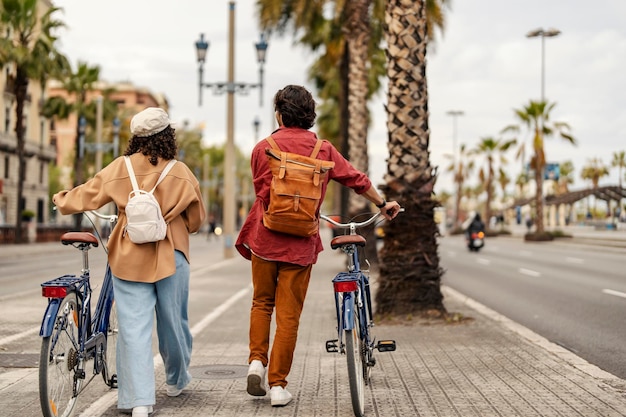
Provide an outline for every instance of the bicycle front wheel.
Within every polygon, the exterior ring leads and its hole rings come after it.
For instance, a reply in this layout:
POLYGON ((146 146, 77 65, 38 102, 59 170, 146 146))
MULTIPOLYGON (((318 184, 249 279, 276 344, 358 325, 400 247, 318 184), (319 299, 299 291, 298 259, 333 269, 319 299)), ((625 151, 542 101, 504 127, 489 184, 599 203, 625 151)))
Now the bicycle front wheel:
POLYGON ((74 375, 78 367, 78 332, 80 310, 76 293, 71 292, 62 300, 54 321, 54 328, 50 337, 43 337, 39 366, 39 391, 41 408, 44 417, 67 417, 71 416, 77 400, 75 393, 79 393, 82 383, 82 379, 75 379, 74 375))
POLYGON ((354 321, 352 330, 345 330, 345 343, 350 391, 353 410, 356 417, 364 417, 365 399, 364 363, 362 355, 363 349, 363 343, 361 337, 359 323, 358 310, 355 309, 354 321))
POLYGON ((104 382, 112 388, 117 388, 116 356, 116 349, 118 333, 118 322, 116 310, 116 304, 113 300, 109 316, 107 330, 107 342, 106 347, 105 362, 102 374, 103 376, 104 382))

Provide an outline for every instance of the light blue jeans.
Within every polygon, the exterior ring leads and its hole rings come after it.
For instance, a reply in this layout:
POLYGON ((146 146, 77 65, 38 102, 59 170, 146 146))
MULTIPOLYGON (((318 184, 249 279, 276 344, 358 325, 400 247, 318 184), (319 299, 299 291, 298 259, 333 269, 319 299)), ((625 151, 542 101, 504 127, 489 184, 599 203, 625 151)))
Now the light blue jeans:
POLYGON ((191 376, 188 371, 192 347, 192 338, 188 322, 188 302, 190 269, 188 262, 181 252, 175 251, 176 272, 171 276, 153 283, 143 283, 126 281, 113 276, 114 294, 117 310, 119 329, 116 354, 116 360, 118 380, 118 409, 131 409, 138 406, 155 405, 155 379, 152 349, 152 331, 156 314, 159 348, 164 364, 166 383, 181 389, 191 381, 191 376))

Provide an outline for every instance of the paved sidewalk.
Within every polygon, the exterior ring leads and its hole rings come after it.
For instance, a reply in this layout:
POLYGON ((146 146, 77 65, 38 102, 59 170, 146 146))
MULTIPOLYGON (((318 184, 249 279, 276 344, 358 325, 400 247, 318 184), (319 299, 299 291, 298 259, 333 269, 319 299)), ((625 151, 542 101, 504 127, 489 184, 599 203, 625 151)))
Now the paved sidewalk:
MULTIPOLYGON (((626 416, 626 382, 587 363, 578 357, 450 289, 444 288, 446 306, 449 312, 457 312, 474 319, 458 325, 408 323, 400 325, 380 324, 373 329, 379 339, 396 339, 398 346, 397 352, 377 354, 377 366, 373 369, 371 384, 366 393, 366 415, 383 417, 476 416, 577 416, 592 417, 626 416)), ((289 377, 289 389, 295 397, 293 403, 283 408, 271 408, 268 398, 249 397, 244 390, 247 356, 247 335, 250 292, 238 299, 195 337, 192 363, 195 379, 179 398, 165 397, 161 376, 154 417, 204 416, 353 416, 349 395, 345 356, 327 353, 324 348, 325 340, 334 338, 334 307, 332 302, 330 278, 343 267, 344 256, 326 249, 315 268, 302 319, 293 368, 289 377)), ((248 262, 237 260, 218 271, 245 285, 248 279, 248 262)), ((103 416, 121 415, 112 407, 103 416)))
MULTIPOLYGON (((505 417, 560 416, 601 417, 626 416, 626 382, 603 371, 567 351, 456 292, 444 287, 446 309, 472 319, 460 324, 422 324, 409 321, 403 324, 378 324, 373 330, 378 339, 396 339, 398 347, 397 352, 377 353, 377 364, 372 371, 371 383, 366 392, 366 416, 395 417, 444 417, 501 416, 505 417)), ((196 269, 192 274, 190 311, 194 341, 191 371, 195 378, 179 398, 166 397, 162 368, 157 370, 157 400, 153 417, 220 416, 292 416, 305 417, 352 416, 345 356, 325 352, 324 341, 335 338, 331 277, 344 266, 344 256, 327 248, 315 267, 301 322, 297 349, 288 387, 295 400, 285 408, 271 408, 268 397, 256 398, 245 393, 248 349, 247 338, 251 292, 248 262, 239 258, 196 269), (198 304, 217 294, 223 295, 223 303, 207 316, 198 309, 198 304), (227 284, 214 285, 215 280, 227 284)), ((0 390, 0 416, 38 416, 36 369, 24 370, 22 379, 0 390)), ((129 415, 116 410, 116 391, 103 391, 103 384, 99 381, 91 384, 89 394, 80 396, 76 417, 120 417, 129 415)))

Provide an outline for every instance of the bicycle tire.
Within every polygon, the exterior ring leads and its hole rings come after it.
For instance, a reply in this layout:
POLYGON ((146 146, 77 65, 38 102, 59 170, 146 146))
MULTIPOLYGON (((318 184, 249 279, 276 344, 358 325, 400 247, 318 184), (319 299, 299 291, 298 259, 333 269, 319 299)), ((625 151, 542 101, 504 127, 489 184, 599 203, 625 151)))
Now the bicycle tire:
POLYGON ((107 336, 106 351, 104 357, 104 366, 102 374, 105 383, 111 388, 117 388, 116 353, 116 349, 118 333, 118 321, 115 301, 113 301, 109 315, 107 330, 107 336))
POLYGON ((77 350, 79 327, 80 306, 79 306, 76 292, 69 292, 61 302, 54 321, 54 328, 51 335, 43 338, 42 342, 39 366, 39 392, 41 409, 44 417, 71 417, 78 397, 73 394, 80 392, 83 379, 75 379, 74 375, 79 366, 77 350))
POLYGON ((364 417, 365 399, 364 366, 362 352, 363 343, 361 337, 359 323, 359 311, 355 308, 354 315, 354 321, 352 330, 344 330, 345 344, 351 400, 354 413, 356 417, 364 417))

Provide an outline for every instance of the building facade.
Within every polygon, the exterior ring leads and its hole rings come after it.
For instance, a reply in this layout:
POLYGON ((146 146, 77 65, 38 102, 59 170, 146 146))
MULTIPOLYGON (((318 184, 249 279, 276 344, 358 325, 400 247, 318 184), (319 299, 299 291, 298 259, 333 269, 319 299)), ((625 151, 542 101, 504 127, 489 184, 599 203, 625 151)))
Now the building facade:
MULTIPOLYGON (((15 111, 15 98, 11 91, 15 70, 14 65, 7 65, 0 69, 0 122, 0 225, 15 225, 17 221, 18 207, 20 213, 24 210, 28 210, 36 214, 34 219, 39 223, 48 222, 48 165, 56 160, 56 151, 50 140, 50 122, 39 114, 44 95, 40 84, 36 81, 29 82, 23 118, 25 129, 26 174, 23 191, 23 198, 21 202, 17 202, 18 186, 18 174, 19 160, 17 154, 17 145, 15 111)), ((38 6, 40 15, 46 12, 51 6, 51 1, 40 0, 38 6)), ((9 37, 13 35, 8 31, 2 35, 9 37)))

